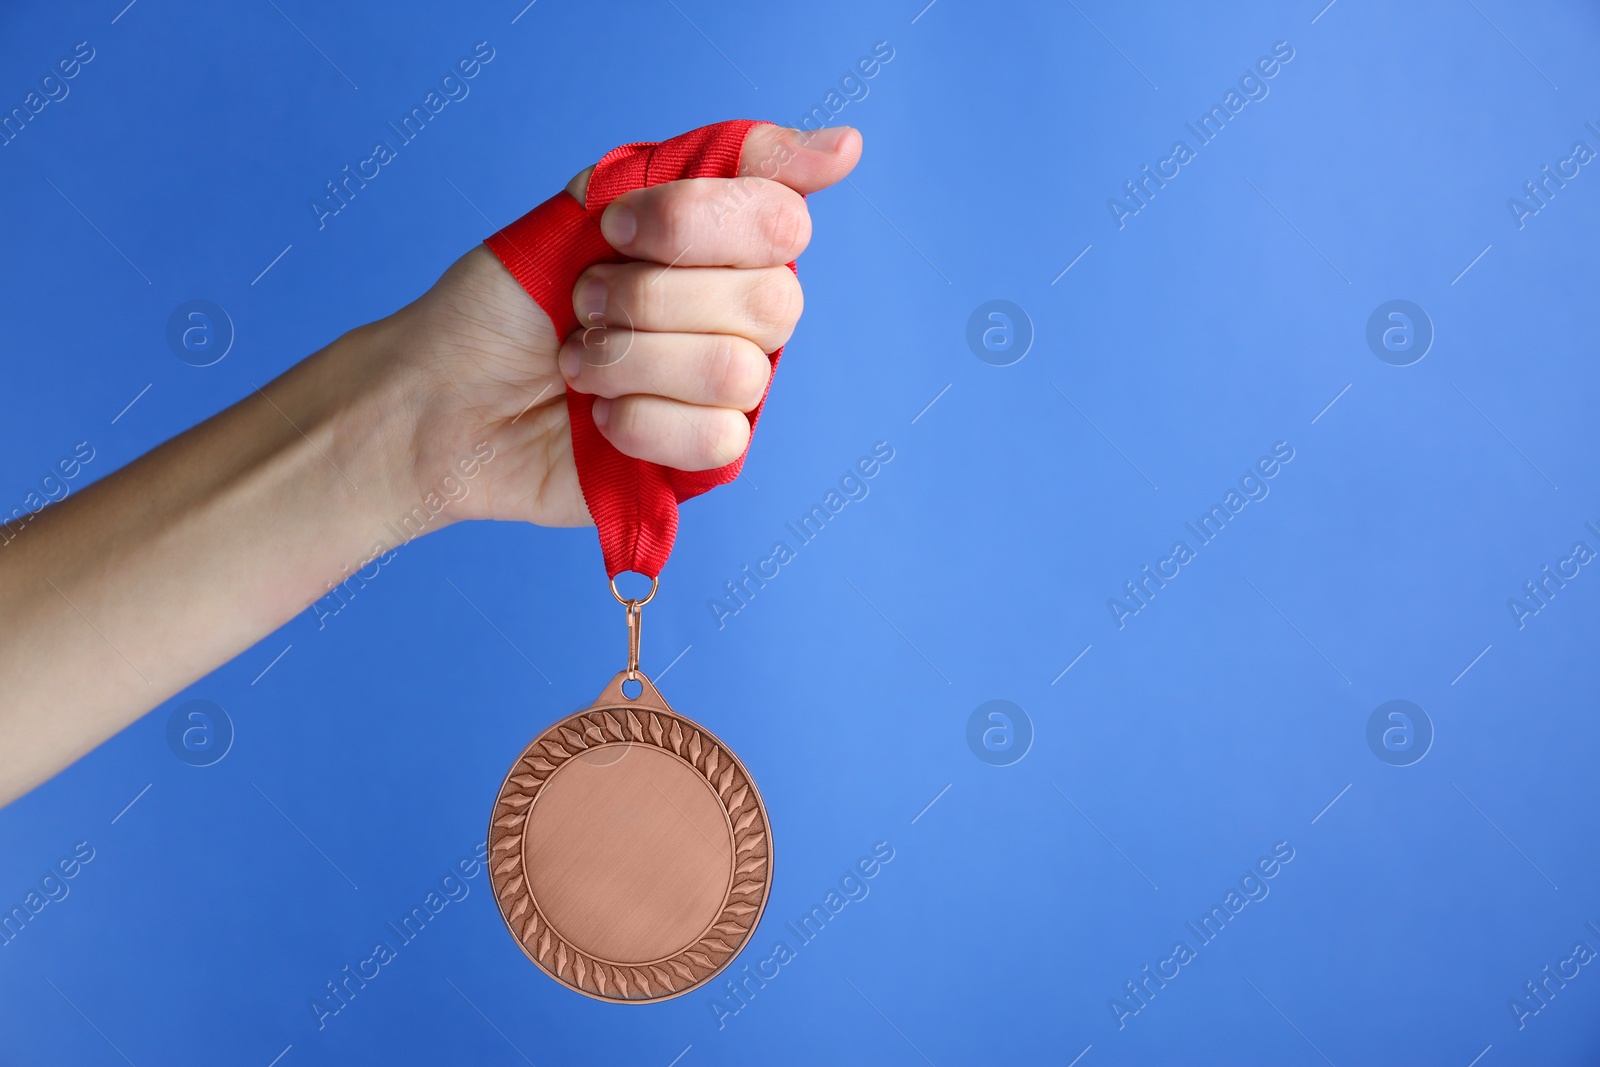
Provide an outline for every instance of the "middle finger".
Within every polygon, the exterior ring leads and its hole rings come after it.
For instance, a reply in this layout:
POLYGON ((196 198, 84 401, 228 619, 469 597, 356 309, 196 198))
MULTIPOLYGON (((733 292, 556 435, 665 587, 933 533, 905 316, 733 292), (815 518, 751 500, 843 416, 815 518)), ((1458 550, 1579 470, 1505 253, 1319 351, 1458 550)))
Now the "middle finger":
POLYGON ((583 272, 574 288, 574 310, 581 327, 602 325, 654 332, 716 333, 746 337, 768 353, 788 342, 803 307, 801 287, 793 272, 784 266, 754 269, 714 268, 666 268, 650 263, 598 264, 583 272))
POLYGON ((749 412, 762 401, 771 373, 770 359, 748 339, 731 335, 637 332, 616 328, 593 328, 572 332, 560 351, 559 364, 565 384, 582 392, 612 398, 638 394, 660 396, 690 404, 749 412))

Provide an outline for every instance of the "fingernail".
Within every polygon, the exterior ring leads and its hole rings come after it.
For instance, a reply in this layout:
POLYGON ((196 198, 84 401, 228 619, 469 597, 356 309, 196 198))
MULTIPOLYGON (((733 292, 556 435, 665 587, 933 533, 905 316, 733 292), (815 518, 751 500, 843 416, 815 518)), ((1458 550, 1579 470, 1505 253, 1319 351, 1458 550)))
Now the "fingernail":
POLYGON ((579 355, 573 348, 564 345, 558 354, 558 365, 561 375, 568 381, 575 380, 579 372, 581 361, 579 355))
POLYGON ((813 132, 808 135, 802 135, 802 144, 807 148, 821 152, 828 153, 835 151, 852 128, 847 126, 840 127, 826 127, 813 132))
POLYGON ((637 218, 633 209, 625 203, 615 201, 602 213, 601 228, 603 236, 614 248, 628 244, 633 240, 637 232, 637 218))
POLYGON ((581 325, 590 326, 603 324, 607 298, 607 286, 603 279, 596 277, 590 277, 580 282, 574 294, 574 312, 581 325))
POLYGON ((604 428, 608 422, 610 406, 612 402, 610 398, 598 397, 594 400, 592 407, 592 414, 593 420, 598 427, 604 428))

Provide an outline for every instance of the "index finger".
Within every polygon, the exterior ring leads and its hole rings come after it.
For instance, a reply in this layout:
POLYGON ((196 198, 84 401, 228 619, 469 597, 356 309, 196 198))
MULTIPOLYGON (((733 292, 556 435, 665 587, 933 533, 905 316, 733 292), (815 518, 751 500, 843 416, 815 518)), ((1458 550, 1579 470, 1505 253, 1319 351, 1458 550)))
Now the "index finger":
POLYGON ((858 130, 845 126, 809 131, 771 125, 761 125, 751 129, 742 147, 740 161, 740 174, 776 181, 801 194, 813 193, 837 183, 850 173, 860 159, 863 138, 858 130))
MULTIPOLYGON (((862 134, 852 126, 828 127, 812 131, 762 124, 751 129, 741 149, 740 176, 771 179, 801 194, 814 193, 835 184, 849 174, 859 160, 862 148, 862 134)), ((573 177, 566 190, 581 203, 585 203, 588 180, 594 169, 592 165, 573 177)))

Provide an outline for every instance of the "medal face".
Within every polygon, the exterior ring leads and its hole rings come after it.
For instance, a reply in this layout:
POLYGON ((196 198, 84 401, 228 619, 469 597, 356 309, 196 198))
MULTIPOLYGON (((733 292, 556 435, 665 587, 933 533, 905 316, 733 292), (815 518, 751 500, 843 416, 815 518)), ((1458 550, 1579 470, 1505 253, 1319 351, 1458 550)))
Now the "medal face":
POLYGON ((493 808, 489 833, 491 886, 509 930, 531 960, 552 977, 578 992, 606 1001, 638 1003, 663 1000, 688 992, 715 977, 747 943, 762 913, 770 889, 773 856, 769 820, 755 785, 738 759, 708 731, 674 712, 644 675, 637 699, 624 696, 622 671, 589 708, 550 727, 529 745, 509 772, 493 808))

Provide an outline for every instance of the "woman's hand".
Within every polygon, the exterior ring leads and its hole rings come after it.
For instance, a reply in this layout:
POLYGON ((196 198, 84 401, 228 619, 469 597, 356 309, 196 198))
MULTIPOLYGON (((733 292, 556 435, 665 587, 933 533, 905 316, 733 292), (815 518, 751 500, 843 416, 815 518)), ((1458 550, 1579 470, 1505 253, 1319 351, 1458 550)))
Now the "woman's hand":
MULTIPOLYGON (((557 339, 549 320, 493 254, 480 244, 456 262, 425 295, 381 324, 400 350, 415 405, 411 471, 419 498, 486 440, 496 456, 475 479, 474 491, 447 509, 444 517, 512 519, 559 527, 590 524, 574 468, 564 392, 570 386, 597 396, 594 412, 600 431, 626 455, 689 471, 720 467, 740 456, 749 441, 747 417, 765 394, 770 370, 767 355, 789 340, 804 303, 796 276, 784 266, 804 251, 812 228, 802 195, 825 188, 846 176, 860 157, 861 137, 847 126, 808 134, 774 126, 757 126, 745 140, 738 179, 690 179, 644 188, 616 197, 600 220, 609 244, 638 262, 596 265, 580 276, 572 295, 581 329, 557 339)), ((582 202, 588 169, 570 182, 568 191, 582 202)))

